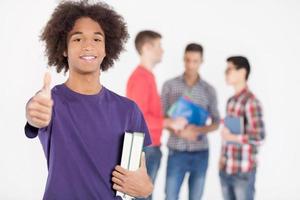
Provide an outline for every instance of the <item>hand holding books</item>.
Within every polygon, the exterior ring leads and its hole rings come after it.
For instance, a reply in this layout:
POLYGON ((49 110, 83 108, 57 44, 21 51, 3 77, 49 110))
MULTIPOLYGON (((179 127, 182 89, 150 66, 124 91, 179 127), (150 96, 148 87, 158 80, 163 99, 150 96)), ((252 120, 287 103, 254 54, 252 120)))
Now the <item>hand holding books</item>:
POLYGON ((200 135, 199 134, 198 127, 194 125, 190 124, 186 126, 184 130, 180 131, 179 134, 180 137, 185 139, 189 141, 196 141, 198 140, 200 135))
POLYGON ((133 133, 125 133, 124 138, 122 152, 121 165, 116 166, 113 172, 112 182, 114 183, 113 188, 117 191, 115 196, 119 196, 125 200, 130 200, 135 197, 139 197, 146 198, 151 194, 153 189, 153 185, 151 180, 147 173, 145 155, 142 151, 144 143, 144 133, 135 132, 133 133))
POLYGON ((198 128, 205 125, 208 118, 209 114, 204 108, 199 105, 192 102, 190 98, 186 96, 183 96, 178 99, 171 107, 168 112, 168 116, 172 119, 170 123, 169 122, 169 126, 176 135, 180 135, 182 137, 188 140, 197 140, 197 136, 200 134, 196 131, 198 125, 198 128))
POLYGON ((180 131, 184 130, 184 129, 188 124, 188 122, 186 118, 182 117, 178 117, 174 119, 172 119, 169 123, 169 128, 173 131, 174 131, 175 134, 179 134, 180 131))
POLYGON ((221 132, 222 138, 226 143, 231 144, 240 144, 241 142, 239 138, 239 136, 243 134, 244 132, 244 122, 242 117, 240 117, 226 116, 224 120, 223 119, 224 126, 221 132))

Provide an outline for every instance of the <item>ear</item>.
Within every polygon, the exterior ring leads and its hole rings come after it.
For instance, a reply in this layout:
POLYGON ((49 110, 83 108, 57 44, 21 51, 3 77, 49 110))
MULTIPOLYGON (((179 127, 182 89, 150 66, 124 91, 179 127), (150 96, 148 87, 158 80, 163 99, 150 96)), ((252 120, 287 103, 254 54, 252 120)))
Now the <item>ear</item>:
POLYGON ((147 53, 147 48, 148 48, 145 43, 141 48, 140 51, 140 55, 143 55, 146 51, 147 53))
POLYGON ((240 71, 240 73, 244 80, 246 80, 246 76, 247 72, 246 69, 242 68, 238 70, 240 71))
POLYGON ((143 45, 142 50, 143 52, 147 52, 152 49, 153 46, 151 42, 147 42, 143 45))
POLYGON ((187 60, 186 59, 186 53, 184 53, 183 57, 183 61, 187 60))
POLYGON ((204 60, 205 59, 201 56, 200 60, 200 64, 203 64, 204 60))
POLYGON ((200 58, 199 61, 200 59, 200 63, 201 65, 204 61, 204 58, 203 53, 199 52, 196 52, 199 54, 200 58))
POLYGON ((64 58, 65 57, 67 57, 67 54, 65 50, 63 53, 64 58))

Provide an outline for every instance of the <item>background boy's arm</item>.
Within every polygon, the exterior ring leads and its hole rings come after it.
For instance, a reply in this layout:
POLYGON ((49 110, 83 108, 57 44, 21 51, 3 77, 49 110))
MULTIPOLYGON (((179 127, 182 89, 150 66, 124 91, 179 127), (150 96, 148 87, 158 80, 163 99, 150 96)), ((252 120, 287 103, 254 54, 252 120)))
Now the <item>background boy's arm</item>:
POLYGON ((231 141, 243 144, 252 144, 257 146, 261 144, 265 137, 264 122, 263 124, 262 113, 262 109, 259 101, 255 99, 251 99, 246 103, 245 108, 245 114, 247 123, 249 127, 247 128, 246 133, 239 135, 235 135, 231 133, 230 132, 226 127, 222 131, 222 137, 227 141, 231 141))

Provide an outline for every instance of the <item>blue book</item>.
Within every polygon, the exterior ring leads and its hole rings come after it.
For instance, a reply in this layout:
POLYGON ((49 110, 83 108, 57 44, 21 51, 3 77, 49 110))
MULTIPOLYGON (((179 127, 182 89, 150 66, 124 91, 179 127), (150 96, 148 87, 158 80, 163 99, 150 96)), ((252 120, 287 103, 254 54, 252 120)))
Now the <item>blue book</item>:
POLYGON ((232 133, 236 135, 239 135, 244 133, 244 124, 243 117, 236 117, 230 116, 226 116, 224 120, 224 124, 226 128, 227 127, 230 131, 232 133))
POLYGON ((209 114, 207 110, 191 101, 188 97, 180 97, 171 107, 168 111, 168 116, 173 118, 182 117, 186 118, 189 124, 192 124, 200 126, 204 126, 209 116, 209 114))

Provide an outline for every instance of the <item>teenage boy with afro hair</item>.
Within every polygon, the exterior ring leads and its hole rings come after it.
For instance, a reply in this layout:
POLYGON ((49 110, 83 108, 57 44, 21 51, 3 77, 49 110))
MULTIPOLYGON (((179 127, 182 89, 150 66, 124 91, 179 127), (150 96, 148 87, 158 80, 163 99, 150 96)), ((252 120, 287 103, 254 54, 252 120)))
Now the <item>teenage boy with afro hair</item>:
POLYGON ((49 66, 55 66, 58 73, 62 71, 69 74, 67 81, 50 89, 51 78, 49 73, 45 74, 43 88, 30 99, 26 106, 26 113, 27 123, 25 127, 25 135, 30 138, 39 137, 47 160, 48 172, 48 177, 43 199, 121 199, 115 195, 117 190, 135 197, 146 197, 151 194, 153 187, 145 166, 145 159, 143 154, 140 168, 136 171, 129 171, 119 166, 124 132, 145 132, 145 146, 150 145, 151 141, 145 121, 141 112, 136 104, 132 101, 116 94, 101 85, 100 78, 101 71, 105 71, 113 66, 114 62, 119 56, 128 37, 127 28, 123 18, 107 5, 103 3, 90 4, 85 1, 75 2, 63 1, 54 11, 41 36, 41 40, 46 43, 46 53, 49 66))

